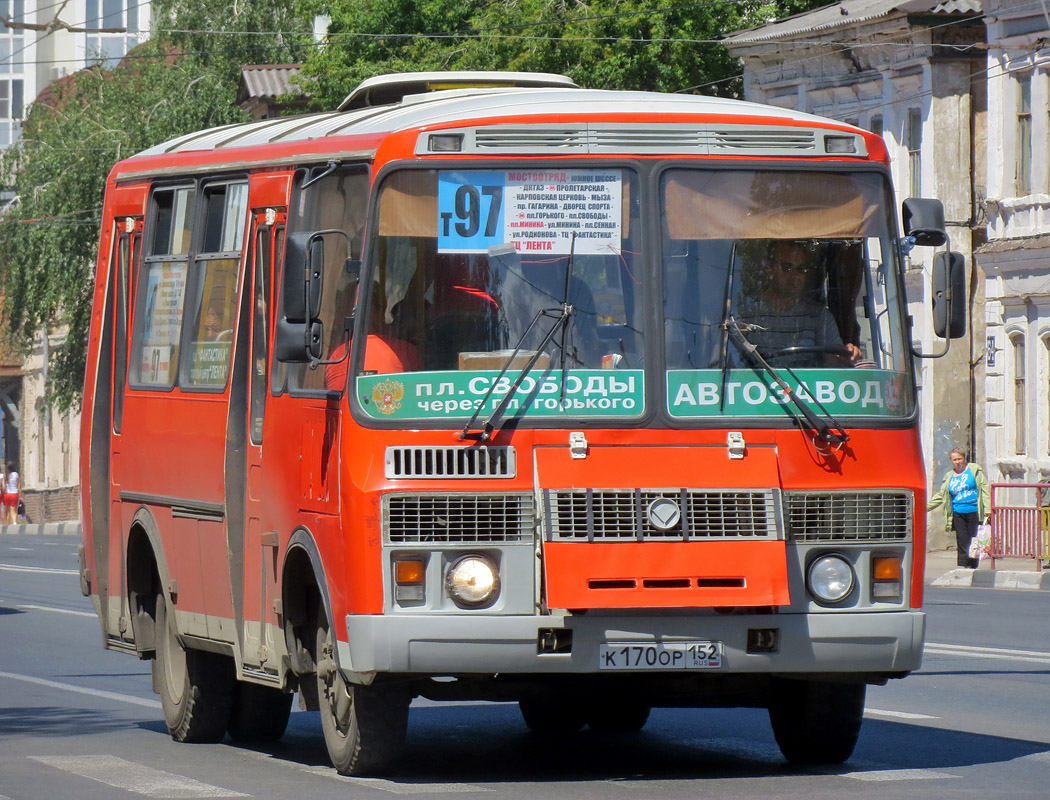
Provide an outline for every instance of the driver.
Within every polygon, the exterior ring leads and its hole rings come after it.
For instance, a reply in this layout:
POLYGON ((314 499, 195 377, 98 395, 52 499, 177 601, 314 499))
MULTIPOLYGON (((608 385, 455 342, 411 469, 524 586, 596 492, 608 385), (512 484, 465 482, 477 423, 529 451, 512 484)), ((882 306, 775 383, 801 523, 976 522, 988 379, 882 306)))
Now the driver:
POLYGON ((832 314, 822 302, 814 300, 808 286, 810 267, 807 251, 799 242, 792 240, 771 240, 762 263, 764 268, 757 280, 761 282, 755 295, 744 299, 740 305, 738 321, 742 324, 747 338, 766 359, 776 358, 775 363, 790 366, 817 366, 820 362, 819 354, 803 353, 775 358, 784 348, 829 348, 823 361, 829 365, 841 364, 841 358, 848 358, 851 364, 862 358, 862 351, 855 344, 843 342, 832 314), (841 350, 841 355, 835 353, 836 348, 841 350))

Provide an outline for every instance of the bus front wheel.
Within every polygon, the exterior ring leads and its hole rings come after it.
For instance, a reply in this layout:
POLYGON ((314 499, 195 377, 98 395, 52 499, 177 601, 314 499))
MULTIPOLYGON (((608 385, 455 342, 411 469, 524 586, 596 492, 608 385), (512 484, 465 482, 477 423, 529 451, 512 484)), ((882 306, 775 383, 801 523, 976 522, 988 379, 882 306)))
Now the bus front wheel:
POLYGON ((225 736, 231 713, 234 685, 233 663, 231 659, 214 653, 185 648, 177 637, 173 618, 169 619, 169 611, 163 596, 158 596, 156 603, 156 656, 152 664, 155 690, 159 693, 166 725, 173 739, 180 742, 219 742, 225 736))
POLYGON ((343 775, 358 776, 379 774, 390 767, 404 747, 410 698, 408 693, 397 688, 378 685, 364 686, 348 682, 339 670, 335 655, 335 640, 326 619, 318 624, 316 642, 316 681, 322 727, 327 750, 333 766, 343 775))
POLYGON ((839 683, 827 681, 779 679, 773 681, 769 710, 771 725, 780 750, 789 762, 797 764, 836 764, 844 762, 851 756, 857 741, 862 722, 866 685, 862 683, 839 683))

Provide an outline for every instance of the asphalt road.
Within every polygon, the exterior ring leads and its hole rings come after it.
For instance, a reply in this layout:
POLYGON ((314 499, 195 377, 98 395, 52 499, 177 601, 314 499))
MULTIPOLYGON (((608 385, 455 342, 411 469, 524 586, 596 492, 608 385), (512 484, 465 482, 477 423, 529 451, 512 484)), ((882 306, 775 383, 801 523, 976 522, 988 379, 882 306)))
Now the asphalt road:
POLYGON ((863 798, 1046 797, 1050 791, 1050 731, 1046 699, 1050 690, 1050 593, 973 588, 927 589, 928 641, 922 670, 906 679, 869 689, 865 723, 853 759, 837 769, 804 770, 787 767, 776 747, 764 710, 655 710, 643 733, 606 737, 587 732, 563 739, 538 737, 527 731, 515 704, 449 704, 416 701, 409 719, 409 757, 396 779, 349 779, 328 767, 317 714, 294 712, 287 736, 276 746, 254 749, 231 744, 187 745, 172 742, 164 727, 158 700, 151 690, 148 663, 102 650, 100 628, 87 600, 80 596, 73 537, 0 535, 0 800, 87 798, 191 798, 234 797, 387 798, 394 794, 436 797, 609 799, 777 797, 838 800, 844 793, 863 798))

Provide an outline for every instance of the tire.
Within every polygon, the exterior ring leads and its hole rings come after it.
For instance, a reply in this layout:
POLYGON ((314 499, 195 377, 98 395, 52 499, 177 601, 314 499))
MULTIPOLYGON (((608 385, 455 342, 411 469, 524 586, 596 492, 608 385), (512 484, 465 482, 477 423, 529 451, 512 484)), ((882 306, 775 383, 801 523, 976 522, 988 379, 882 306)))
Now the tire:
POLYGON ((347 682, 339 670, 335 658, 335 643, 326 619, 317 625, 315 661, 317 689, 322 727, 327 750, 332 764, 340 774, 351 776, 378 775, 388 771, 403 751, 407 730, 408 709, 411 697, 400 688, 378 685, 363 686, 347 682))
POLYGON ((293 694, 274 688, 246 682, 237 681, 234 700, 228 731, 232 739, 239 742, 275 742, 281 739, 286 729, 290 717, 293 694))
POLYGON ((583 707, 578 703, 564 696, 543 693, 524 697, 519 700, 519 709, 528 728, 534 733, 542 735, 563 735, 575 733, 583 728, 587 721, 583 707))
POLYGON ((177 638, 173 620, 169 620, 168 608, 163 596, 158 596, 156 603, 156 656, 153 663, 154 685, 160 696, 165 722, 174 741, 184 742, 211 743, 221 741, 225 736, 230 718, 235 680, 232 659, 217 654, 185 648, 177 638))
POLYGON ((841 764, 850 757, 856 744, 862 722, 866 685, 803 680, 775 680, 772 686, 773 696, 769 705, 770 720, 777 743, 784 757, 792 764, 841 764))
POLYGON ((591 730, 600 733, 632 733, 640 731, 645 725, 651 712, 651 707, 642 703, 628 701, 617 703, 610 699, 609 703, 595 704, 587 711, 587 723, 591 730))

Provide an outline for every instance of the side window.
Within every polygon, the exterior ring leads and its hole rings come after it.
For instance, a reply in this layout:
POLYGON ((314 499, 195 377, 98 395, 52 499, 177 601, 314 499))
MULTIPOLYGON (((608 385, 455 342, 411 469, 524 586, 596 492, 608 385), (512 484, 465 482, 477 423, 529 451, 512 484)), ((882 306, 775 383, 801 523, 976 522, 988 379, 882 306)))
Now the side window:
MULTIPOLYGON (((129 283, 132 254, 132 240, 130 232, 125 231, 120 234, 115 243, 114 265, 115 283, 113 322, 114 326, 113 393, 113 432, 121 433, 124 390, 127 375, 128 311, 129 283)), ((135 236, 134 242, 137 250, 140 245, 140 236, 135 236)))
POLYGON ((269 361, 269 331, 271 320, 271 277, 274 273, 272 261, 274 252, 283 244, 283 226, 274 228, 261 224, 256 233, 256 239, 254 259, 253 313, 251 348, 250 404, 250 425, 249 430, 251 442, 257 445, 262 443, 267 382, 267 365, 269 361))
POLYGON ((130 384, 139 388, 169 389, 173 386, 179 357, 179 344, 182 328, 196 194, 193 187, 175 187, 156 191, 151 199, 149 226, 141 271, 137 284, 138 295, 129 369, 130 384))
MULTIPOLYGON (((351 312, 355 299, 356 282, 346 271, 347 258, 361 258, 369 184, 369 173, 364 166, 341 169, 319 178, 326 168, 320 167, 296 176, 299 184, 313 180, 305 189, 298 191, 288 217, 289 233, 327 229, 339 229, 347 236, 328 236, 325 240, 324 288, 320 318, 323 323, 325 340, 322 350, 326 358, 340 358, 344 351, 345 342, 344 321, 351 312)), ((284 390, 313 393, 334 390, 334 385, 324 369, 309 369, 308 365, 275 363, 272 377, 272 387, 275 392, 284 390)), ((284 287, 285 291, 302 290, 298 287, 284 287)))
POLYGON ((228 379, 233 340, 238 278, 247 221, 247 200, 248 188, 246 183, 211 185, 204 190, 203 226, 201 248, 195 257, 192 280, 192 323, 182 366, 180 387, 223 389, 228 379))

